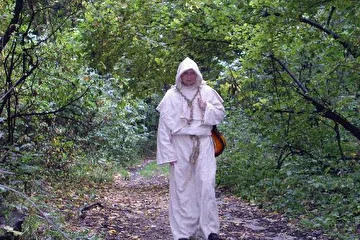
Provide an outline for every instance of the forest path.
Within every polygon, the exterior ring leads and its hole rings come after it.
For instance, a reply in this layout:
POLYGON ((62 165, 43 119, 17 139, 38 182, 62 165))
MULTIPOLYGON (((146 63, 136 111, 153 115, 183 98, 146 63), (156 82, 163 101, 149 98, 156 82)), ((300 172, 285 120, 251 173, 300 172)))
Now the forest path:
MULTIPOLYGON (((154 240, 172 240, 168 218, 168 203, 169 199, 168 186, 168 177, 160 173, 150 177, 143 177, 139 174, 139 170, 147 164, 147 161, 144 165, 130 170, 129 178, 116 177, 111 185, 97 190, 99 197, 99 202, 84 212, 82 216, 71 222, 71 226, 75 232, 86 229, 96 235, 102 235, 104 239, 131 239, 154 240)), ((316 239, 323 240, 328 239, 317 232, 305 232, 297 229, 285 218, 278 214, 266 213, 236 197, 230 194, 217 190, 217 199, 219 208, 220 222, 220 235, 221 239, 226 240, 249 239, 254 240, 279 240, 316 239)))

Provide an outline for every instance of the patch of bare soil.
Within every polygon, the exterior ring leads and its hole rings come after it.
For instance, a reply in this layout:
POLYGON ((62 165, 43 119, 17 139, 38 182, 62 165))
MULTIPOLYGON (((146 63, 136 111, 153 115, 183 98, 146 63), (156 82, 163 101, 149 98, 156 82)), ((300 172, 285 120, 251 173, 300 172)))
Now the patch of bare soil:
MULTIPOLYGON (((98 202, 87 209, 83 209, 81 216, 73 221, 71 224, 74 231, 78 231, 86 229, 103 239, 132 239, 155 240, 172 240, 168 218, 168 205, 169 197, 167 176, 161 175, 155 176, 148 178, 141 177, 138 173, 138 169, 132 169, 129 179, 124 179, 119 176, 115 178, 113 184, 109 187, 105 189, 100 189, 98 193, 100 197, 98 202)), ((308 240, 325 240, 329 239, 324 236, 319 232, 309 232, 298 230, 285 218, 278 214, 266 213, 255 207, 228 193, 218 190, 217 193, 221 228, 220 237, 224 240, 236 240, 240 239, 255 240, 297 240, 301 239, 308 240)))

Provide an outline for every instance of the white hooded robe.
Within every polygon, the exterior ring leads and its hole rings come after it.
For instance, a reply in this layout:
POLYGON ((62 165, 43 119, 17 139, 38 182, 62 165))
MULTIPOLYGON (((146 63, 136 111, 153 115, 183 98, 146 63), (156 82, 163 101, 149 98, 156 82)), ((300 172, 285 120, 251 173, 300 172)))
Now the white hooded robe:
POLYGON ((181 238, 188 238, 191 236, 200 236, 206 239, 210 233, 214 233, 218 234, 219 228, 218 211, 215 196, 215 185, 216 163, 211 135, 212 126, 221 123, 224 117, 224 112, 223 101, 217 92, 205 83, 197 65, 192 59, 186 58, 179 66, 176 77, 176 84, 172 88, 168 90, 157 108, 160 113, 157 140, 157 163, 161 164, 175 162, 177 163, 170 165, 170 202, 169 211, 170 225, 174 240, 181 238), (197 73, 197 82, 192 86, 184 86, 181 82, 181 74, 192 68, 197 73), (190 160, 190 156, 194 148, 194 141, 190 135, 198 136, 199 142, 199 154, 194 164, 190 160), (198 97, 207 102, 205 111, 201 110, 198 104, 198 97), (194 98, 192 106, 193 110, 193 114, 191 114, 191 108, 185 98, 189 100, 194 98))

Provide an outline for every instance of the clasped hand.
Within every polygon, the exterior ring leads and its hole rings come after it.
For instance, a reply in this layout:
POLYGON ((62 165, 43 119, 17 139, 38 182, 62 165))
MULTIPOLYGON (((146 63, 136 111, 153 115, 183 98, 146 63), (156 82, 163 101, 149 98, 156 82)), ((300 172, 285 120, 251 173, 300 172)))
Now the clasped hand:
POLYGON ((200 109, 204 111, 205 111, 207 104, 207 102, 199 98, 198 99, 198 104, 200 109))

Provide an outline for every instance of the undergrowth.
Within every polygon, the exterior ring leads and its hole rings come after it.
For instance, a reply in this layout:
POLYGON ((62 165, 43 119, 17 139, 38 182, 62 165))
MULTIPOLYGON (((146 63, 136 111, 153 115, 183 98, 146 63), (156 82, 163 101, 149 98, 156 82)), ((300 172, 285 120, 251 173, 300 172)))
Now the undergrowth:
POLYGON ((218 184, 230 190, 244 199, 255 204, 264 209, 281 213, 298 223, 299 227, 311 230, 320 230, 330 238, 342 240, 359 239, 360 223, 360 175, 360 163, 355 160, 335 160, 313 156, 309 157, 296 154, 290 154, 279 163, 279 153, 271 141, 260 134, 256 125, 245 118, 242 118, 231 124, 227 123, 219 128, 225 133, 228 144, 226 150, 218 159, 218 171, 217 180, 218 184))
POLYGON ((156 161, 151 161, 151 162, 147 164, 139 171, 140 175, 146 178, 148 178, 155 175, 168 175, 169 173, 169 168, 168 164, 160 165, 157 164, 156 161))

